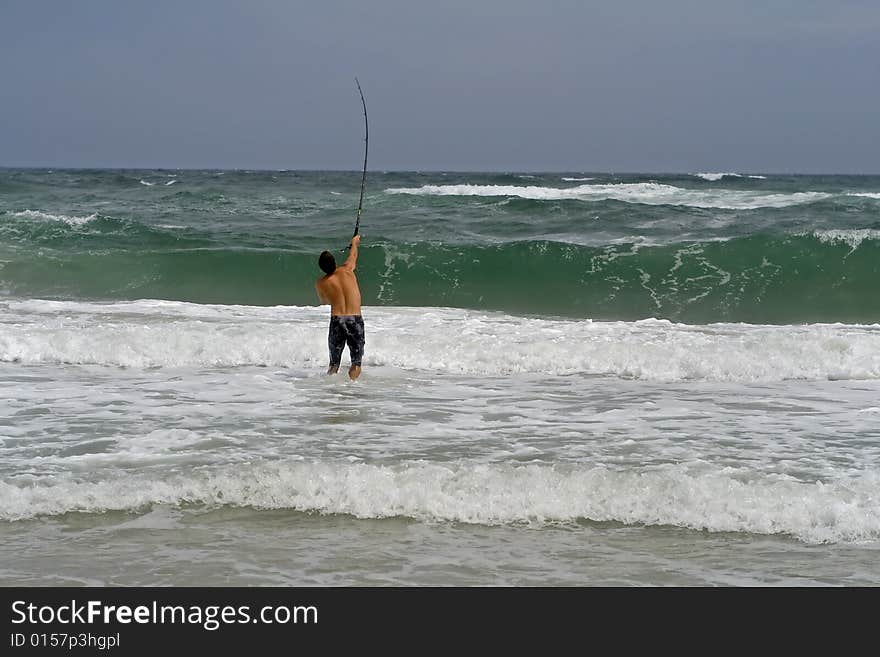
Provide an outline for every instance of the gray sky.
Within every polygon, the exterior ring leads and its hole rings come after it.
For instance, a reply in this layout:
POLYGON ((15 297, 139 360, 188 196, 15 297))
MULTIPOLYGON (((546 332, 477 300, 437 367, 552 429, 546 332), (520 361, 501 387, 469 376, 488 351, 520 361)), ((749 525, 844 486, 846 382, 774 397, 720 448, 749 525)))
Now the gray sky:
POLYGON ((362 81, 370 117, 370 169, 560 171, 880 173, 880 3, 875 0, 716 0, 531 0, 310 0, 152 0, 146 3, 117 0, 0 0, 0 166, 360 169, 362 154, 362 117, 354 77, 362 81))

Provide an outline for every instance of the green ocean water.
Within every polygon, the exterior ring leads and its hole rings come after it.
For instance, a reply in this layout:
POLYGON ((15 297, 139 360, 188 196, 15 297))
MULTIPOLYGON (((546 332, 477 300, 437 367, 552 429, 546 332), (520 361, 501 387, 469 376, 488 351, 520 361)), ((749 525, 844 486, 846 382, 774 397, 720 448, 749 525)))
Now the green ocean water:
MULTIPOLYGON (((659 318, 698 324, 725 321, 757 323, 880 322, 880 177, 689 174, 663 175, 370 172, 360 230, 363 236, 359 275, 366 305, 433 306, 497 310, 515 314, 617 320, 659 318)), ((107 301, 149 298, 208 303, 252 305, 310 305, 316 303, 313 290, 318 252, 331 248, 342 259, 352 229, 360 181, 359 172, 0 169, 0 294, 8 297, 107 301)))

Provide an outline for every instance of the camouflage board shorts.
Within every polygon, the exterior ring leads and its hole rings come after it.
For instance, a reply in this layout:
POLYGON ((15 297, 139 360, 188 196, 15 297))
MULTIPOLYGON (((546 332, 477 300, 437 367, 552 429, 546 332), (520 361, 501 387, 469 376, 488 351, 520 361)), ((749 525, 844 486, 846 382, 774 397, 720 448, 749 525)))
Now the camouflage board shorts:
POLYGON ((352 366, 361 366, 365 340, 364 322, 361 315, 333 315, 330 319, 328 341, 331 367, 340 365, 343 348, 348 344, 352 366))

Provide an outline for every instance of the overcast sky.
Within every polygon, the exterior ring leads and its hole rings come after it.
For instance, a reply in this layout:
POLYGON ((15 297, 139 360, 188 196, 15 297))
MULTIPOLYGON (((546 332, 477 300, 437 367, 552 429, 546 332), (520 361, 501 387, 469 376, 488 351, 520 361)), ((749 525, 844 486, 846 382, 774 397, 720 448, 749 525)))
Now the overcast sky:
POLYGON ((530 0, 239 0, 79 0, 0 0, 0 166, 360 169, 364 126, 354 76, 364 87, 370 119, 370 168, 376 170, 445 170, 677 172, 715 171, 880 173, 880 3, 875 0, 663 0, 530 0))

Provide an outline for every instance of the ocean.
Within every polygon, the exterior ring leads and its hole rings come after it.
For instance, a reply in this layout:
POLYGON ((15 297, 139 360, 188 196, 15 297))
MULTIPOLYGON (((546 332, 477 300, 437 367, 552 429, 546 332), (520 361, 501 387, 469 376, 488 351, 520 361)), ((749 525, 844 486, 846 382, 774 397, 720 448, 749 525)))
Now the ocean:
POLYGON ((360 190, 360 172, 0 169, 0 581, 3 585, 216 586, 878 586, 880 570, 880 176, 818 176, 707 172, 685 174, 368 172, 358 268, 366 333, 363 375, 349 382, 346 350, 339 376, 326 376, 328 308, 315 297, 318 253, 328 248, 344 259, 360 190))

